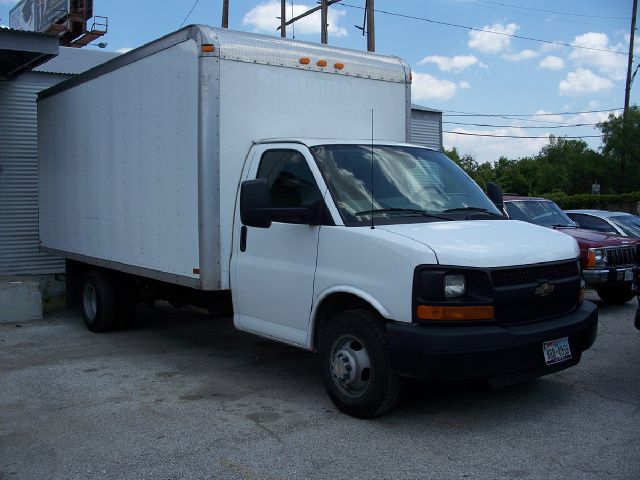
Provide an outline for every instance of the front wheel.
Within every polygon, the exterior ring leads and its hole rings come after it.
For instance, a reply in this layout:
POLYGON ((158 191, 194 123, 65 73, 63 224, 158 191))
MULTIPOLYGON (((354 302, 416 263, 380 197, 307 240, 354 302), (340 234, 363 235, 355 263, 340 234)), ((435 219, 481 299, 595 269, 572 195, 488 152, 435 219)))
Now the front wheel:
POLYGON ((635 295, 630 286, 624 286, 616 288, 602 288, 596 290, 602 301, 609 304, 620 304, 625 303, 631 300, 635 295))
POLYGON ((384 322, 379 316, 366 310, 350 310, 334 316, 321 333, 319 349, 323 382, 329 396, 338 409, 344 413, 359 418, 371 418, 383 415, 392 409, 399 399, 401 391, 401 380, 393 364, 384 329, 384 322))

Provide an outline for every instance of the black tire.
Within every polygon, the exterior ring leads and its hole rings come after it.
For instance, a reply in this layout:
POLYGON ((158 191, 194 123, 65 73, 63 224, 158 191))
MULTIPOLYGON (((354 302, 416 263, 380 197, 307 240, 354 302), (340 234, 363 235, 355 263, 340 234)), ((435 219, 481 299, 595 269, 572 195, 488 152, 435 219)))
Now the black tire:
POLYGON ((118 326, 116 314, 117 310, 117 305, 115 289, 113 281, 111 277, 108 273, 100 271, 90 271, 85 275, 83 283, 81 302, 83 318, 88 329, 94 332, 105 332, 113 330, 118 326))
POLYGON ((635 295, 630 286, 622 287, 615 288, 605 288, 597 289, 596 291, 603 302, 610 304, 622 304, 627 302, 631 300, 635 295))
POLYGON ((326 390, 332 401, 341 412, 359 418, 372 418, 383 415, 392 409, 399 400, 401 392, 401 380, 393 364, 384 328, 384 322, 379 316, 366 310, 351 310, 340 313, 331 319, 320 335, 319 352, 322 378, 326 390))

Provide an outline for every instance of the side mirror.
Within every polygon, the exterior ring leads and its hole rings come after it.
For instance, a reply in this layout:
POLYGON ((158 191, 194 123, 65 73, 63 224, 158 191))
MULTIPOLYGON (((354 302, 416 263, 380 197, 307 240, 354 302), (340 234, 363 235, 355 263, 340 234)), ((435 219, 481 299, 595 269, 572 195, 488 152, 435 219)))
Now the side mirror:
POLYGON ((489 198, 496 206, 501 212, 504 212, 503 192, 500 186, 491 182, 487 182, 487 194, 489 198))
POLYGON ((253 227, 262 228, 269 228, 271 225, 271 217, 270 213, 271 199, 267 181, 266 179, 244 181, 241 185, 240 198, 240 214, 242 224, 253 227))

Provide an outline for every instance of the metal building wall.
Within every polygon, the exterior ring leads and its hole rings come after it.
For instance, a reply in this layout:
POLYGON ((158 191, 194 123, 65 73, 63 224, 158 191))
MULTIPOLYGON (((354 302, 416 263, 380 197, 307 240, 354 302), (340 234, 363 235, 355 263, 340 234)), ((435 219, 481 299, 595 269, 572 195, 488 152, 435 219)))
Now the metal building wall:
POLYGON ((0 274, 46 274, 64 271, 64 260, 44 254, 38 252, 37 137, 36 97, 38 92, 63 80, 69 76, 37 73, 29 73, 11 81, 0 80, 0 274))
POLYGON ((422 145, 438 150, 442 150, 442 113, 435 111, 428 111, 412 108, 411 115, 411 143, 422 145))

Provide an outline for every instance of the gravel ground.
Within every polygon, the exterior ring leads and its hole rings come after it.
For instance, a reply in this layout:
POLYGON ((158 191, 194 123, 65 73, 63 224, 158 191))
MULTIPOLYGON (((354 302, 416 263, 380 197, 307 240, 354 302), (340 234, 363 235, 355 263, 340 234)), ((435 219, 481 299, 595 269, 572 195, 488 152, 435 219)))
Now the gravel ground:
POLYGON ((495 390, 480 382, 448 384, 410 382, 398 408, 384 418, 364 422, 337 413, 322 389, 314 354, 235 331, 230 319, 214 319, 200 312, 161 305, 153 309, 141 309, 138 329, 96 335, 86 330, 77 309, 59 309, 48 314, 43 321, 0 325, 0 479, 153 479, 202 478, 283 479, 288 478, 511 479, 640 479, 640 331, 633 329, 632 320, 637 300, 621 306, 601 306, 599 336, 578 366, 530 383, 495 390))

